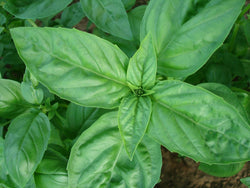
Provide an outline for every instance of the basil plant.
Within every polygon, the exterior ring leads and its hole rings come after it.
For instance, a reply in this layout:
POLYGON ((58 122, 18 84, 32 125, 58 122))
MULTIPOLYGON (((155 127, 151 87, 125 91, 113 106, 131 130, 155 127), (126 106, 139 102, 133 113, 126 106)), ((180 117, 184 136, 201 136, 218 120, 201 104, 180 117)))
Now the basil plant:
MULTIPOLYGON (((25 64, 31 75, 52 93, 75 104, 88 108, 110 109, 77 138, 70 152, 68 161, 61 157, 59 162, 52 163, 43 159, 43 165, 39 164, 47 147, 50 129, 50 123, 47 116, 42 112, 34 110, 19 116, 12 122, 7 133, 4 148, 4 157, 9 175, 19 186, 23 187, 32 179, 34 171, 41 176, 34 175, 36 184, 42 184, 46 174, 46 178, 59 178, 57 182, 62 182, 61 187, 79 188, 108 187, 151 188, 159 181, 162 162, 160 146, 164 146, 169 150, 191 158, 196 161, 201 163, 200 168, 211 172, 214 168, 217 173, 237 173, 250 158, 250 131, 248 115, 233 92, 228 92, 228 88, 220 84, 208 83, 194 86, 184 82, 185 78, 193 74, 201 68, 211 56, 223 43, 240 13, 245 0, 151 0, 146 9, 140 25, 140 47, 130 58, 117 46, 102 38, 76 29, 56 28, 22 27, 11 29, 11 34, 19 55, 25 64), (30 133, 26 136, 33 144, 26 144, 27 138, 17 143, 23 144, 22 150, 18 150, 18 146, 14 141, 26 132, 30 133), (59 163, 63 163, 66 169, 58 169, 59 163), (13 129, 18 122, 19 129, 13 129), (52 168, 57 169, 56 176, 52 168), (51 170, 44 170, 46 166, 51 170)), ((130 41, 133 32, 128 28, 127 35, 130 41)), ((50 152, 46 151, 45 158, 50 159, 50 152)), ((39 102, 39 91, 35 92, 39 102)), ((81 1, 84 6, 89 1, 81 1)), ((18 112, 13 107, 11 111, 18 112)))

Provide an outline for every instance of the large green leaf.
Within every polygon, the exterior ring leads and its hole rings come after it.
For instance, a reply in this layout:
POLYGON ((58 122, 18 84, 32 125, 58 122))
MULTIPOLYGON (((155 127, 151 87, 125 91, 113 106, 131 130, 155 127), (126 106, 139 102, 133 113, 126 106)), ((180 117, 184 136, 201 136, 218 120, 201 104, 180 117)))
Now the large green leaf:
POLYGON ((150 118, 152 107, 152 105, 151 100, 149 96, 142 97, 138 97, 133 95, 126 97, 123 98, 119 107, 118 120, 118 124, 122 139, 123 139, 125 148, 128 154, 131 161, 133 157, 137 147, 143 138, 147 128, 150 118))
POLYGON ((54 174, 50 175, 44 174, 35 174, 35 178, 36 188, 67 188, 68 184, 68 179, 67 175, 63 174, 54 174))
POLYGON ((250 127, 249 125, 235 108, 220 97, 213 94, 204 89, 181 82, 172 80, 160 82, 154 87, 153 104, 151 119, 149 126, 149 134, 159 142, 171 151, 177 152, 192 159, 209 164, 224 164, 242 162, 248 161, 250 158, 250 127))
POLYGON ((227 87, 225 85, 216 83, 203 83, 198 85, 198 86, 204 88, 221 97, 228 103, 234 106, 242 116, 243 117, 249 122, 249 118, 247 113, 246 111, 240 102, 236 94, 227 87))
POLYGON ((131 31, 127 14, 123 4, 121 0, 81 0, 82 7, 84 12, 89 19, 98 27, 104 31, 118 37, 128 40, 133 40, 133 36, 131 31))
POLYGON ((40 111, 33 110, 33 111, 23 114, 14 119, 10 125, 7 132, 5 141, 4 150, 4 157, 6 164, 7 169, 10 175, 15 182, 17 184, 22 187, 28 182, 41 160, 45 151, 47 146, 50 133, 50 124, 48 119, 45 114, 38 112, 40 111))
POLYGON ((69 187, 74 188, 79 187, 91 188, 110 187, 123 188, 127 187, 132 188, 136 188, 140 187, 147 188, 151 188, 158 182, 161 169, 161 155, 160 146, 146 136, 136 150, 133 161, 129 160, 125 151, 118 129, 117 112, 111 112, 103 116, 92 125, 89 129, 82 133, 72 149, 68 165, 69 183, 69 187))
POLYGON ((11 30, 11 33, 20 56, 23 60, 31 73, 53 93, 63 98, 78 104, 85 106, 109 108, 113 108, 118 106, 121 98, 129 92, 126 81, 126 72, 128 60, 127 56, 116 46, 96 36, 80 31, 74 29, 54 28, 16 28, 11 30))
POLYGON ((148 32, 151 32, 158 56, 158 71, 161 75, 176 77, 184 77, 192 74, 202 67, 217 48, 222 44, 229 32, 238 16, 245 1, 246 0, 184 0, 151 0, 145 13, 141 27, 141 40, 146 36, 148 32))
POLYGON ((211 175, 219 177, 229 177, 234 175, 238 173, 243 167, 245 163, 238 163, 226 165, 210 165, 203 163, 202 162, 199 166, 199 169, 208 174, 211 175))
POLYGON ((129 63, 127 73, 127 81, 134 86, 138 87, 139 88, 151 89, 155 84, 156 75, 157 67, 157 61, 155 51, 150 34, 142 41, 142 42, 140 47, 130 60, 129 63))
POLYGON ((62 10, 69 4, 73 1, 71 0, 5 0, 4 9, 5 9, 12 14, 19 18, 23 19, 32 18, 32 19, 48 17, 54 15, 62 10))
POLYGON ((3 153, 4 149, 4 140, 1 136, 0 138, 0 187, 3 188, 11 188, 16 186, 11 179, 7 170, 5 160, 4 162, 4 157, 3 153))
POLYGON ((9 119, 13 118, 18 115, 25 111, 27 109, 28 105, 24 100, 21 94, 20 83, 17 82, 12 80, 4 79, 0 79, 0 117, 9 119))

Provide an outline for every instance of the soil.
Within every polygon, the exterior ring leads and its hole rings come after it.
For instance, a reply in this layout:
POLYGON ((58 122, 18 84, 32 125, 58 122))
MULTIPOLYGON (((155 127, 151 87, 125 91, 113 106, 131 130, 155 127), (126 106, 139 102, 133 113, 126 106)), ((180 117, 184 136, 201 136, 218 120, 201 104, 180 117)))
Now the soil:
POLYGON ((155 188, 248 188, 240 182, 240 179, 246 177, 250 176, 250 162, 246 163, 242 170, 236 175, 231 177, 225 178, 220 178, 209 175, 203 172, 198 169, 199 164, 189 158, 180 158, 177 153, 172 153, 162 147, 163 163, 161 177, 161 182, 156 185, 155 188))

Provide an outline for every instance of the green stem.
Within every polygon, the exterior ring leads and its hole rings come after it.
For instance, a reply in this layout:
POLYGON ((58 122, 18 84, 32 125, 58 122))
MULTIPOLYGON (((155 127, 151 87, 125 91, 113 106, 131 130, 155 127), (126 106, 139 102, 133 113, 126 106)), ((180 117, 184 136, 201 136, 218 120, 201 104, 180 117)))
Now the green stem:
POLYGON ((233 52, 236 38, 240 27, 240 24, 239 23, 235 23, 235 24, 232 36, 229 43, 229 51, 232 52, 233 52))
POLYGON ((33 20, 29 19, 26 20, 34 27, 38 27, 33 20))
POLYGON ((250 4, 248 4, 242 11, 238 18, 238 20, 242 18, 250 9, 250 4))

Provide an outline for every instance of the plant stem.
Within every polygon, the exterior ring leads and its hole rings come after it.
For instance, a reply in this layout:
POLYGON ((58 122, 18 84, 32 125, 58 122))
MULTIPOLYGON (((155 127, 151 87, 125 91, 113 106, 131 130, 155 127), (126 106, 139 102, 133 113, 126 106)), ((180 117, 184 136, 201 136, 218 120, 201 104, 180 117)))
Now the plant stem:
POLYGON ((34 27, 38 27, 33 20, 29 19, 26 20, 34 27))
POLYGON ((248 11, 249 9, 250 11, 250 4, 248 4, 242 11, 238 18, 238 20, 242 18, 241 17, 245 15, 248 11))
POLYGON ((233 52, 236 38, 240 27, 240 24, 239 23, 235 23, 235 24, 232 36, 229 43, 229 48, 228 48, 230 52, 233 52))

